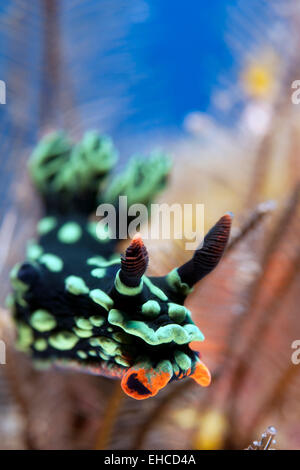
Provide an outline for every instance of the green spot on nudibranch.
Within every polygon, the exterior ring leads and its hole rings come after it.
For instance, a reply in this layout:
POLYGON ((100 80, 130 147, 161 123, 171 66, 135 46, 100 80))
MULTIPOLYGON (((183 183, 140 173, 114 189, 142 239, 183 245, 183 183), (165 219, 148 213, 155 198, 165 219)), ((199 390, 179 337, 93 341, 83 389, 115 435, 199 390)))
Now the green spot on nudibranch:
POLYGON ((97 238, 98 239, 102 242, 107 242, 111 239, 111 235, 108 226, 104 226, 101 224, 97 224, 96 230, 96 234, 97 238))
POLYGON ((114 253, 110 256, 109 261, 112 262, 120 262, 120 254, 116 253, 114 253))
POLYGON ((75 318, 75 322, 77 327, 82 329, 85 330, 90 330, 94 327, 93 326, 90 322, 89 319, 87 319, 83 317, 78 317, 80 318, 75 318))
POLYGON ((89 289, 86 285, 83 279, 77 276, 76 276, 70 275, 72 276, 68 276, 65 280, 65 287, 67 291, 75 295, 78 295, 85 294, 89 293, 89 289))
POLYGON ((60 242, 68 244, 76 243, 81 237, 82 234, 82 230, 79 224, 75 222, 67 222, 59 229, 58 234, 58 238, 60 242))
POLYGON ((15 305, 15 301, 14 296, 10 293, 8 294, 7 295, 5 299, 5 307, 9 309, 13 309, 15 305))
POLYGON ((16 343, 16 348, 21 351, 26 352, 28 352, 31 345, 32 345, 34 338, 32 329, 29 326, 22 322, 18 322, 17 325, 18 331, 18 335, 16 343))
POLYGON ((49 344, 54 348, 60 350, 70 350, 76 345, 79 340, 79 338, 74 334, 68 331, 62 331, 57 333, 50 336, 49 340, 49 344))
POLYGON ((43 351, 47 349, 47 341, 43 338, 38 338, 34 343, 34 348, 38 351, 43 351))
POLYGON ((143 289, 143 276, 138 286, 136 287, 129 287, 124 284, 120 279, 120 270, 119 270, 116 275, 115 282, 115 287, 118 292, 123 295, 129 296, 133 296, 137 295, 141 293, 143 289))
POLYGON ((174 352, 174 356, 177 364, 183 371, 186 371, 191 368, 192 361, 191 360, 186 354, 181 351, 178 351, 178 350, 174 352))
POLYGON ((81 350, 77 351, 78 358, 79 357, 82 359, 86 359, 88 357, 86 352, 85 352, 81 350))
POLYGON ((56 272, 60 272, 63 268, 63 261, 57 256, 53 254, 47 253, 41 256, 39 261, 43 264, 51 271, 56 272))
POLYGON ((108 361, 110 359, 109 355, 108 355, 101 351, 98 352, 99 357, 105 361, 108 361))
POLYGON ((159 304, 158 302, 153 300, 150 300, 148 301, 142 305, 142 312, 146 317, 153 318, 158 316, 160 312, 161 309, 159 304))
POLYGON ((105 322, 105 318, 101 316, 93 316, 89 318, 89 320, 93 326, 97 327, 101 327, 105 322))
POLYGON ((187 309, 184 306, 173 303, 168 303, 168 314, 171 319, 175 322, 182 323, 185 319, 187 313, 187 309))
POLYGON ((157 368, 161 371, 167 373, 171 375, 173 375, 173 368, 171 362, 168 360, 163 360, 158 363, 157 368))
POLYGON ((182 282, 182 281, 179 275, 177 268, 174 268, 166 277, 167 282, 171 289, 182 294, 182 295, 186 296, 192 292, 194 290, 187 284, 182 282))
POLYGON ((101 256, 95 256, 87 259, 87 264, 90 265, 103 266, 106 262, 105 258, 101 256))
POLYGON ((17 276, 21 265, 19 264, 21 263, 18 263, 11 269, 10 274, 10 278, 11 282, 17 281, 15 282, 20 283, 26 286, 23 282, 19 280, 17 276))
POLYGON ((88 353, 90 356, 95 357, 97 356, 97 354, 95 350, 89 350, 88 353))
POLYGON ((17 302, 22 306, 25 307, 27 306, 27 302, 24 298, 24 294, 28 291, 29 288, 30 287, 18 278, 18 273, 21 266, 18 262, 12 269, 10 273, 10 280, 15 292, 17 302))
POLYGON ((108 242, 111 238, 111 236, 108 225, 104 225, 100 222, 99 222, 92 221, 87 224, 87 229, 92 236, 96 239, 101 242, 108 242))
POLYGON ((45 217, 40 220, 37 225, 37 230, 40 235, 44 235, 46 234, 55 228, 57 224, 57 221, 55 217, 49 216, 50 217, 45 217))
POLYGON ((144 281, 145 283, 148 287, 151 293, 157 297, 161 300, 164 301, 168 300, 168 298, 164 292, 158 287, 154 285, 148 277, 144 276, 144 281))
POLYGON ((98 256, 92 257, 87 259, 87 264, 89 265, 93 265, 97 266, 101 268, 105 268, 120 263, 120 259, 119 255, 116 257, 114 257, 109 260, 107 260, 103 257, 102 256, 98 256))
POLYGON ((26 254, 28 260, 35 261, 43 254, 43 248, 34 241, 31 241, 27 243, 26 254))
POLYGON ((38 309, 40 310, 36 310, 31 316, 30 319, 30 323, 34 329, 40 332, 44 332, 52 330, 56 325, 57 324, 55 319, 53 315, 47 311, 46 310, 38 309))
POLYGON ((115 360, 116 363, 125 367, 129 367, 130 365, 130 364, 126 359, 121 356, 115 356, 114 360, 115 360))
POLYGON ((91 330, 83 329, 75 327, 74 326, 73 330, 78 337, 81 338, 89 338, 94 335, 93 334, 91 330))
POLYGON ((102 336, 100 337, 92 338, 90 341, 90 345, 95 347, 99 346, 104 350, 105 354, 107 354, 111 356, 120 355, 122 354, 121 350, 119 346, 115 341, 110 338, 102 336))
POLYGON ((176 362, 174 362, 173 364, 172 362, 173 372, 176 377, 177 376, 179 375, 181 371, 176 362))
POLYGON ((92 270, 91 273, 92 276, 98 278, 102 278, 104 277, 106 273, 106 269, 104 268, 96 268, 92 270))
POLYGON ((107 310, 108 310, 112 307, 113 303, 113 300, 103 291, 99 289, 95 289, 91 291, 90 291, 89 295, 94 302, 100 305, 107 310))

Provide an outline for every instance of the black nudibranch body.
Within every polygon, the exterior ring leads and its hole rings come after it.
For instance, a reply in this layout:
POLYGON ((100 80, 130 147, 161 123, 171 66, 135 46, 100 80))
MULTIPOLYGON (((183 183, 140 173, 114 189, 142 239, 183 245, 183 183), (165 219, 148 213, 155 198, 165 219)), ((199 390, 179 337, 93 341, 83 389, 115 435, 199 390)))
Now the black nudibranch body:
POLYGON ((143 399, 156 395, 168 382, 189 376, 202 386, 210 385, 210 373, 195 351, 190 348, 190 342, 204 340, 203 334, 193 322, 191 313, 183 304, 194 285, 217 265, 225 249, 230 233, 231 215, 227 214, 221 218, 205 237, 202 248, 196 251, 191 260, 162 277, 147 277, 146 272, 148 261, 147 251, 139 235, 133 238, 124 256, 115 253, 118 236, 113 240, 108 228, 89 219, 100 203, 111 203, 119 211, 118 196, 127 196, 128 204, 141 203, 149 207, 153 198, 165 185, 170 168, 169 158, 160 153, 152 153, 148 158, 134 157, 123 173, 113 179, 108 177, 117 159, 117 154, 110 139, 89 131, 78 144, 72 145, 62 133, 51 134, 40 142, 30 158, 29 167, 32 179, 44 201, 45 215, 37 224, 38 241, 28 242, 26 262, 15 266, 10 274, 13 291, 11 306, 18 333, 17 347, 29 354, 36 363, 51 364, 78 369, 95 374, 120 378, 123 391, 133 398, 143 399))

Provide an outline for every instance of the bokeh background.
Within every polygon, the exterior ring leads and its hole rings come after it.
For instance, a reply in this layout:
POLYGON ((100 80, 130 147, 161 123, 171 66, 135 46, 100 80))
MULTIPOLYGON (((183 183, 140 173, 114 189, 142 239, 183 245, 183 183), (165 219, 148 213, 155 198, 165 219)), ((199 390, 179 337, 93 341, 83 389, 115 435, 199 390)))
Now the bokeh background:
MULTIPOLYGON (((292 342, 300 338, 299 303, 300 277, 299 216, 300 142, 300 105, 292 103, 292 82, 300 78, 300 6, 293 0, 217 0, 213 2, 168 0, 34 0, 10 0, 0 5, 0 79, 6 82, 6 104, 0 104, 0 307, 0 337, 7 343, 7 365, 0 365, 0 448, 53 449, 57 448, 156 449, 242 449, 258 438, 268 425, 274 425, 278 430, 277 448, 300 449, 300 367, 291 363, 292 342), (154 399, 137 402, 121 394, 119 384, 107 379, 72 373, 35 371, 29 360, 13 349, 14 330, 5 301, 9 288, 9 272, 14 263, 23 259, 26 240, 34 235, 41 207, 27 176, 26 163, 35 143, 46 131, 63 127, 76 140, 89 128, 111 135, 120 153, 119 170, 133 153, 145 153, 159 147, 172 154, 174 163, 168 189, 159 197, 160 202, 205 203, 205 225, 208 229, 225 211, 232 210, 236 215, 229 249, 218 269, 197 287, 187 304, 207 339, 201 346, 202 357, 214 374, 210 389, 199 390, 191 381, 173 383, 154 399)), ((150 271, 156 274, 164 274, 191 256, 184 249, 184 240, 149 241, 150 271)))

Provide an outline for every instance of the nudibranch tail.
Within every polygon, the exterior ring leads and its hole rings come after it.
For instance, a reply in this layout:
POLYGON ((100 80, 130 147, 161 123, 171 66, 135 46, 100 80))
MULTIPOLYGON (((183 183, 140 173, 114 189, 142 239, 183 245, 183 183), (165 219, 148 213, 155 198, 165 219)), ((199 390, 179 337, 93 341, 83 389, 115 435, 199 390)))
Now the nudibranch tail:
POLYGON ((185 265, 174 269, 166 276, 157 277, 147 276, 148 256, 147 250, 139 234, 135 235, 122 258, 115 251, 117 239, 101 225, 100 229, 89 217, 99 203, 104 201, 113 204, 117 212, 122 210, 117 200, 120 195, 127 196, 129 205, 138 202, 148 205, 165 184, 170 168, 169 158, 160 153, 152 153, 149 158, 133 157, 121 175, 110 180, 110 172, 116 162, 117 154, 110 139, 89 131, 80 142, 74 145, 61 133, 52 134, 41 141, 31 157, 29 166, 32 179, 43 197, 46 213, 36 226, 39 240, 29 243, 26 262, 15 266, 10 274, 13 291, 11 306, 18 333, 17 348, 30 355, 35 363, 56 365, 120 379, 122 388, 127 395, 138 400, 153 397, 170 382, 189 377, 205 388, 210 382, 210 373, 195 351, 190 348, 191 341, 204 341, 204 336, 192 319, 192 314, 183 303, 195 284, 216 267, 224 251, 230 233, 231 215, 226 215, 221 218, 205 237, 203 245, 185 265))

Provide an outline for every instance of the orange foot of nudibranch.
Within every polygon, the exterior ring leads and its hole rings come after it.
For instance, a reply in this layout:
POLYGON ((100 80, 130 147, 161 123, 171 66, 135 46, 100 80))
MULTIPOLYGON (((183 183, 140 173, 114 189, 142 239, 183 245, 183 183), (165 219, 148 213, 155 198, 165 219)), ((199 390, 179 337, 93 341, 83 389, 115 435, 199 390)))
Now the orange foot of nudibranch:
POLYGON ((164 360, 157 364, 155 368, 150 366, 150 364, 146 361, 137 363, 126 371, 121 382, 121 386, 125 393, 133 398, 140 400, 155 396, 160 390, 166 386, 172 377, 173 371, 170 361, 164 360))
POLYGON ((197 360, 195 368, 191 375, 189 376, 192 378, 200 385, 203 387, 206 387, 210 385, 211 381, 211 375, 208 369, 205 365, 201 360, 197 360))
MULTIPOLYGON (((171 363, 166 360, 159 362, 156 367, 150 367, 147 361, 138 363, 127 370, 122 379, 121 384, 123 391, 128 395, 135 399, 140 400, 149 398, 154 396, 169 383, 173 375, 173 371, 171 363)), ((211 381, 211 376, 209 371, 202 361, 198 360, 193 371, 189 371, 188 375, 196 381, 200 385, 204 387, 208 386, 211 381)))

